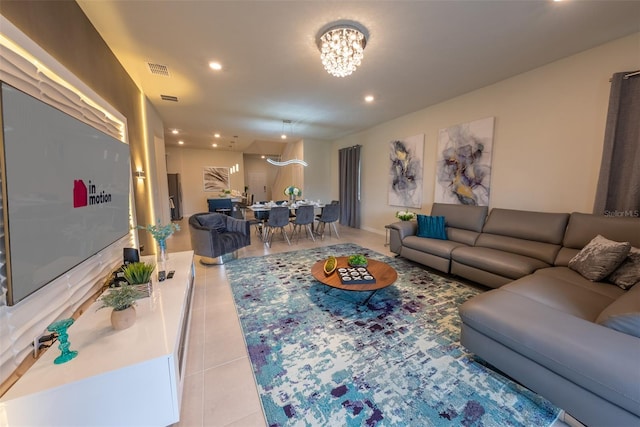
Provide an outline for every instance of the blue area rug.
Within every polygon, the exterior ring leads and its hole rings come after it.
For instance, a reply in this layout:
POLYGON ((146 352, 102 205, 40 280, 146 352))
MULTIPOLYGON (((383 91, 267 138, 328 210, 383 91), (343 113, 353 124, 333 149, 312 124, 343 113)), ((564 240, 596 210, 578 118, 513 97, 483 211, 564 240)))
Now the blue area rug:
POLYGON ((401 259, 388 257, 352 244, 341 244, 327 247, 237 260, 225 266, 229 278, 267 421, 272 426, 549 426, 559 411, 544 399, 478 363, 459 342, 460 322, 457 311, 459 305, 481 291, 432 274, 401 259), (387 262, 398 271, 398 279, 394 285, 379 291, 364 305, 371 292, 353 292, 331 288, 316 281, 310 274, 311 265, 329 255, 342 256, 363 252, 367 257, 387 262))

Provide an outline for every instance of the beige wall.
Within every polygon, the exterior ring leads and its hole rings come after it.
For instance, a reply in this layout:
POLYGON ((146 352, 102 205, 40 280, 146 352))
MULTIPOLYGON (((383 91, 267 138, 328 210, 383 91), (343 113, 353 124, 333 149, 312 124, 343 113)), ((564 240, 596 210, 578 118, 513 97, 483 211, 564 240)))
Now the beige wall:
POLYGON ((244 178, 244 172, 243 152, 217 151, 205 149, 196 149, 172 146, 167 146, 166 150, 167 160, 167 173, 180 173, 181 179, 183 200, 183 216, 187 217, 195 213, 208 211, 207 198, 219 197, 219 193, 205 192, 203 182, 203 171, 205 167, 231 167, 237 163, 240 167, 240 171, 230 175, 230 183, 231 189, 243 192, 245 183, 244 178))
POLYGON ((393 221, 397 208, 387 204, 388 173, 380 173, 389 169, 388 144, 393 139, 425 133, 423 211, 429 213, 434 195, 438 130, 454 125, 493 116, 495 121, 490 207, 495 207, 552 212, 592 212, 600 163, 610 86, 609 79, 614 72, 640 69, 640 32, 547 65, 531 71, 377 126, 334 142, 332 157, 332 197, 338 197, 338 149, 361 143, 363 164, 362 177, 362 228, 383 234, 385 225, 393 221))
POLYGON ((316 140, 305 138, 304 143, 304 159, 309 165, 304 168, 304 180, 303 197, 310 200, 319 200, 326 202, 337 198, 332 197, 331 190, 331 181, 330 177, 331 171, 331 159, 332 153, 331 151, 332 145, 330 141, 316 140))

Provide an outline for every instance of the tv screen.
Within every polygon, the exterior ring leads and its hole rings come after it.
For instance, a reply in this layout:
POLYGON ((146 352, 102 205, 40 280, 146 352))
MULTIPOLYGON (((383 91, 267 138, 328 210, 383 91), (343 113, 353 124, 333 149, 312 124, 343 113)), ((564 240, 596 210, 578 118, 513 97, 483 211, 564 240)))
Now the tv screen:
POLYGON ((129 201, 130 157, 128 145, 45 103, 3 82, 1 87, 3 135, 2 142, 4 165, 2 172, 5 243, 7 250, 8 305, 13 305, 129 233, 129 201))

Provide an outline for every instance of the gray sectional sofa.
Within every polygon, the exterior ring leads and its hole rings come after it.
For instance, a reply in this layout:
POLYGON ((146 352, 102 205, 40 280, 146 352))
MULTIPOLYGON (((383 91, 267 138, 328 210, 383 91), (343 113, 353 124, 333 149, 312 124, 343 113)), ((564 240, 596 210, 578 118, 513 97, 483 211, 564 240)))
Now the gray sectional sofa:
POLYGON ((640 218, 612 218, 579 213, 544 213, 493 208, 489 214, 485 208, 456 205, 434 204, 431 215, 445 217, 448 241, 416 236, 417 225, 413 220, 390 225, 390 250, 396 254, 440 271, 465 278, 494 289, 474 297, 460 307, 462 344, 485 361, 546 398, 584 424, 590 426, 640 426, 640 283, 627 291, 606 281, 594 282, 568 267, 569 261, 597 235, 640 248, 640 218))

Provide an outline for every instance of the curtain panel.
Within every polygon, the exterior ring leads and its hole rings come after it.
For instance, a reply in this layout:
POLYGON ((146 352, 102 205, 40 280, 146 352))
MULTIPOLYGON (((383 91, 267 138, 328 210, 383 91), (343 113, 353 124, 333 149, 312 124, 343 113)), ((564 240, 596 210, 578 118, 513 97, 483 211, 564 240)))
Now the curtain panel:
POLYGON ((357 145, 339 150, 339 197, 341 205, 340 218, 340 224, 355 228, 360 228, 360 170, 361 172, 360 158, 361 146, 357 145))
POLYGON ((608 216, 640 216, 640 127, 639 123, 640 113, 640 74, 636 72, 622 72, 614 74, 611 80, 611 88, 609 106, 605 131, 602 160, 593 213, 608 216))

